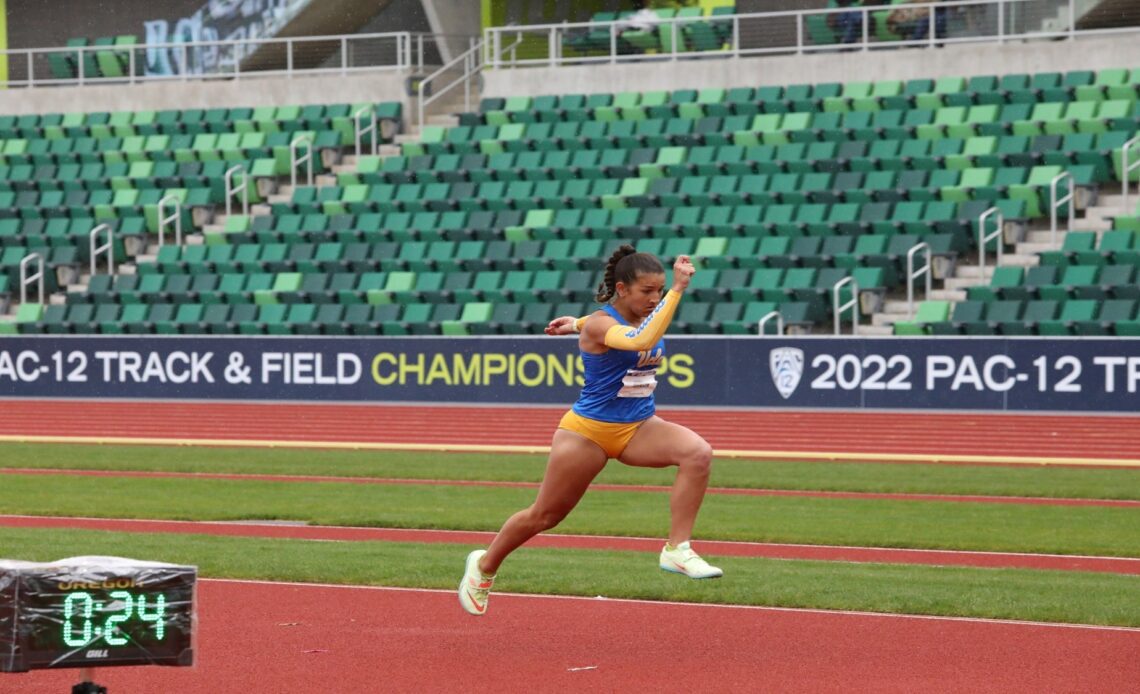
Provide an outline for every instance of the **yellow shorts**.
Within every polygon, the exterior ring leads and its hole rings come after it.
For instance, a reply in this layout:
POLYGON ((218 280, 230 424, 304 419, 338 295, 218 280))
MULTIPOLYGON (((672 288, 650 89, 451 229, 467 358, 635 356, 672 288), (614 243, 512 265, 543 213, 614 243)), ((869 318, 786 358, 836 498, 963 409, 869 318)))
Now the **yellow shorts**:
POLYGON ((611 458, 618 458, 624 450, 645 420, 628 423, 614 423, 595 420, 583 417, 571 410, 562 417, 558 428, 567 430, 578 434, 597 444, 611 458))

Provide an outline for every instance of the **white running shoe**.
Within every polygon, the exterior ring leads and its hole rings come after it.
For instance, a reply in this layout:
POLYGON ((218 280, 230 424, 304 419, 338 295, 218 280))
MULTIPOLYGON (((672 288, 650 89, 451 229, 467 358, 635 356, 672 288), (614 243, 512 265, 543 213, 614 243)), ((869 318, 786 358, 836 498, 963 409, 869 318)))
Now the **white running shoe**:
POLYGON ((472 615, 481 616, 486 613, 489 597, 489 593, 495 577, 485 577, 477 566, 481 557, 486 554, 486 550, 475 550, 468 555, 465 567, 465 573, 458 589, 459 601, 464 610, 472 615))
POLYGON ((710 565, 703 559, 690 547, 690 543, 686 541, 673 548, 668 544, 662 549, 659 560, 659 567, 666 571, 682 574, 694 579, 716 578, 723 576, 723 571, 719 568, 710 565))

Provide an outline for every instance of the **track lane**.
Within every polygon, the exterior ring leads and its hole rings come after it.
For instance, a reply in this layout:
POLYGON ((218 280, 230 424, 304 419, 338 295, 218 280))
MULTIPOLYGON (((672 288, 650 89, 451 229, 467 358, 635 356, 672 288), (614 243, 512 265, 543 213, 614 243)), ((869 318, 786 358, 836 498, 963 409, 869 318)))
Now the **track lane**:
MULTIPOLYGON (((1140 679, 1140 631, 1014 622, 909 617, 872 614, 495 594, 487 617, 474 618, 459 610, 454 592, 204 580, 200 582, 197 665, 191 668, 108 668, 96 671, 95 680, 113 692, 213 692, 218 694, 297 691, 342 694, 380 691, 465 692, 764 691, 988 692, 1111 691, 1140 679)), ((0 689, 28 694, 58 694, 78 680, 78 670, 0 674, 0 689)))
MULTIPOLYGON (((39 400, 7 400, 0 435, 9 440, 40 437, 95 440, 157 440, 207 442, 221 440, 306 445, 333 444, 519 447, 540 449, 547 446, 564 408, 544 407, 483 407, 407 404, 328 404, 144 401, 39 400)), ((759 457, 786 455, 827 459, 905 460, 1126 465, 1140 466, 1140 428, 1137 417, 1089 415, 1073 416, 993 413, 906 413, 892 412, 721 410, 662 407, 661 414, 702 434, 718 452, 759 457)))

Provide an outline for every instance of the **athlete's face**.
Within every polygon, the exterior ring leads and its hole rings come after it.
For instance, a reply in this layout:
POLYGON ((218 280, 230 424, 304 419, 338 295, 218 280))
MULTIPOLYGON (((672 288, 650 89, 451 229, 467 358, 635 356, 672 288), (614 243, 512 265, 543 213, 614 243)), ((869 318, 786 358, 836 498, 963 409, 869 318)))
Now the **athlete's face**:
POLYGON ((663 296, 665 287, 665 273, 642 273, 637 275, 634 281, 627 285, 621 282, 617 284, 620 300, 639 318, 643 318, 649 315, 660 301, 663 296))

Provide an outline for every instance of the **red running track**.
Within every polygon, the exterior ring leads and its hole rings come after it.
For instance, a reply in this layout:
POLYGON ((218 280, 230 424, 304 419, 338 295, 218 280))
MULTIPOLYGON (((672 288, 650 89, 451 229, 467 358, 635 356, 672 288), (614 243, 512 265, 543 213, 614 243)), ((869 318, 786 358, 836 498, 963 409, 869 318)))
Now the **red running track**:
MULTIPOLYGON (((54 400, 1 400, 0 435, 3 439, 250 443, 287 445, 414 446, 460 449, 512 447, 517 450, 544 450, 563 410, 546 407, 473 407, 384 404, 324 404, 54 400)), ((1140 419, 1129 416, 1073 416, 1053 415, 800 411, 720 410, 662 408, 662 415, 700 432, 721 455, 795 458, 1099 464, 1140 465, 1140 419)))
MULTIPOLYGON (((651 691, 974 692, 1121 691, 1140 681, 1140 630, 849 613, 495 594, 487 617, 474 618, 461 611, 451 591, 421 591, 207 580, 200 583, 197 665, 191 668, 109 668, 95 671, 95 681, 117 694, 132 692, 210 692, 214 694, 412 692, 608 692, 651 691)), ((0 674, 0 691, 28 694, 58 694, 78 680, 79 670, 0 674)))

